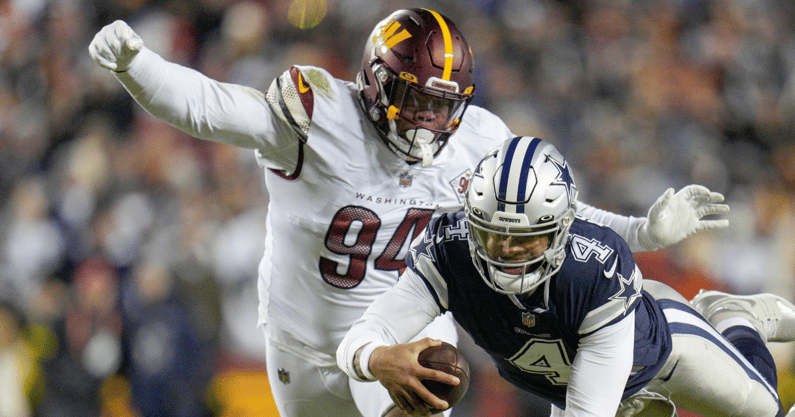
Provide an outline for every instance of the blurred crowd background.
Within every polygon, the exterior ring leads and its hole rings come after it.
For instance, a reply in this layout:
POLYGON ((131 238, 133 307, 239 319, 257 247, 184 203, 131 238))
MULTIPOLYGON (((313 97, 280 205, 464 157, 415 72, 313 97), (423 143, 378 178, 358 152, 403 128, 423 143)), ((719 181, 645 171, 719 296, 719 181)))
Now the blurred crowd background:
MULTIPOLYGON (((795 300, 795 2, 768 0, 584 0, 580 1, 512 0, 387 1, 375 0, 0 0, 0 417, 119 416, 207 416, 276 415, 265 374, 263 336, 256 324, 256 270, 262 251, 268 195, 252 152, 192 139, 141 111, 113 77, 92 62, 86 49, 97 30, 116 19, 125 19, 153 51, 216 79, 266 89, 273 78, 294 64, 322 66, 339 78, 353 80, 360 66, 364 40, 378 20, 401 7, 430 7, 452 18, 468 39, 476 57, 476 103, 501 115, 517 134, 542 137, 555 143, 573 164, 582 201, 620 213, 641 216, 666 188, 698 183, 724 194, 731 207, 729 229, 698 235, 673 248, 637 255, 645 277, 669 283, 690 298, 702 287, 744 293, 773 292, 795 300)), ((472 387, 452 416, 548 416, 548 406, 499 380, 489 360, 463 335, 462 347, 473 365, 472 387)), ((794 346, 773 343, 782 399, 788 408, 795 401, 794 346)))

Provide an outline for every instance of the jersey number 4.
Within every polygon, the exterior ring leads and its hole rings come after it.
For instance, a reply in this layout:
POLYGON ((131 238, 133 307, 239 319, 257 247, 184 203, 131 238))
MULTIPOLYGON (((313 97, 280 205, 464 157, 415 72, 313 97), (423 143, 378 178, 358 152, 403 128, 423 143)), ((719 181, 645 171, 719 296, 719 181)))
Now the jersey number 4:
POLYGON ((512 357, 509 360, 512 364, 526 372, 544 376, 552 385, 568 385, 571 372, 571 361, 568 356, 562 340, 549 340, 533 338, 525 344, 523 348, 512 357))
MULTIPOLYGON (((325 239, 325 247, 336 254, 349 256, 349 265, 345 274, 337 273, 339 262, 321 256, 319 263, 319 269, 323 279, 331 285, 340 288, 354 288, 366 277, 367 263, 372 251, 377 233, 381 226, 381 220, 375 212, 367 208, 359 206, 346 206, 339 210, 333 218, 325 239), (353 227, 360 227, 354 240, 350 238, 353 227)), ((401 274, 406 266, 405 261, 398 256, 407 241, 411 241, 419 235, 429 222, 434 210, 412 208, 406 211, 405 217, 395 231, 382 253, 375 259, 374 268, 381 270, 394 270, 401 274), (413 230, 412 236, 408 234, 413 230)))

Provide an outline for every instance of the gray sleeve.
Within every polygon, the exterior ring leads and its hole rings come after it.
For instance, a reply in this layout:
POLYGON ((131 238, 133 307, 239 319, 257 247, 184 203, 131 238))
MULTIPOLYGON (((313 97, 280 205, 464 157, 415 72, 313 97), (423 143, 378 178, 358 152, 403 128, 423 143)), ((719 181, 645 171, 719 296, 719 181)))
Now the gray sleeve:
POLYGON ((646 230, 647 218, 620 215, 601 209, 596 208, 587 204, 578 201, 578 208, 577 215, 596 223, 610 227, 626 241, 633 252, 652 251, 658 249, 658 246, 648 240, 648 231, 646 230))

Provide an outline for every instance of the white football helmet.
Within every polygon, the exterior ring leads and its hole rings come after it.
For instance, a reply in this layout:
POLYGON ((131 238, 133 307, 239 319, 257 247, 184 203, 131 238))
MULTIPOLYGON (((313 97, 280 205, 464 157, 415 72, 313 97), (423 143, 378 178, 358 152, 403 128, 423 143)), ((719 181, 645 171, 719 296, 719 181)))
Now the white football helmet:
POLYGON ((467 193, 465 209, 469 230, 469 244, 474 263, 485 281, 493 290, 506 294, 522 294, 531 292, 559 270, 565 258, 565 247, 569 230, 574 219, 577 190, 567 162, 551 143, 541 139, 530 137, 516 137, 505 142, 482 159, 475 171, 467 193), (534 250, 515 249, 520 248, 536 245, 534 250), (517 250, 509 254, 506 246, 517 250))

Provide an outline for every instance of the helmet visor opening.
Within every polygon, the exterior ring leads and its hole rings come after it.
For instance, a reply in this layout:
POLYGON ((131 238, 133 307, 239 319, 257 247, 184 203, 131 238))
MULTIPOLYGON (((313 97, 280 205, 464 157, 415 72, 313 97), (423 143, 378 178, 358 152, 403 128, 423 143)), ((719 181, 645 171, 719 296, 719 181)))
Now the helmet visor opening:
POLYGON ((415 83, 399 80, 396 84, 395 104, 399 104, 399 113, 398 122, 406 122, 406 129, 417 128, 425 129, 438 133, 451 133, 456 129, 458 122, 465 110, 471 96, 424 88, 415 83))
POLYGON ((540 230, 526 230, 521 232, 489 229, 475 226, 474 235, 477 248, 484 258, 507 273, 517 275, 534 271, 544 259, 545 252, 549 249, 554 237, 555 230, 546 229, 540 230))

